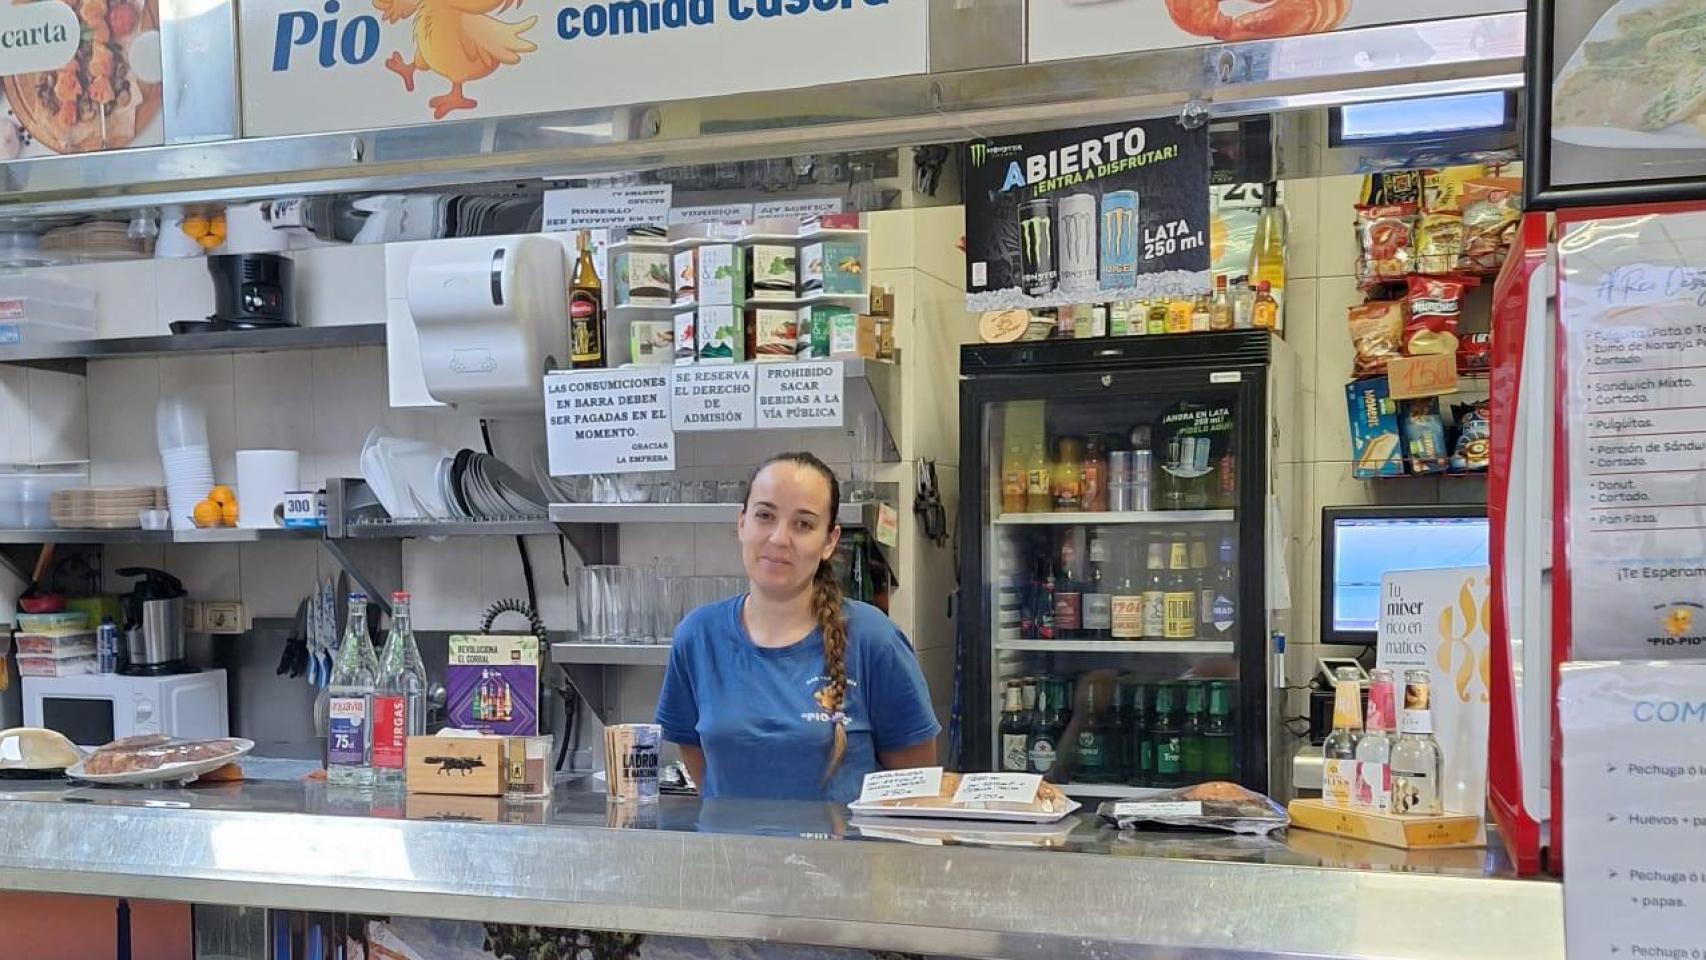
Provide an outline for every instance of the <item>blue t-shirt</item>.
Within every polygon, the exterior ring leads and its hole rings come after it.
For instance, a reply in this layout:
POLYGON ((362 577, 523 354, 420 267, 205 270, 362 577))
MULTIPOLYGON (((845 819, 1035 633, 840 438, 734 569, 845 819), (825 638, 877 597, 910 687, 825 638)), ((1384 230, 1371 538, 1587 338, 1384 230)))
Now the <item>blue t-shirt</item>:
POLYGON ((857 799, 864 775, 879 768, 876 754, 933 740, 940 732, 918 662, 904 635, 881 611, 865 603, 848 601, 843 605, 848 622, 847 690, 844 708, 847 753, 829 784, 823 782, 832 743, 831 716, 815 696, 827 687, 821 631, 815 629, 799 643, 777 649, 755 646, 740 619, 745 595, 697 608, 677 627, 656 715, 666 741, 703 748, 706 768, 701 790, 704 798, 741 797, 847 802, 857 799))

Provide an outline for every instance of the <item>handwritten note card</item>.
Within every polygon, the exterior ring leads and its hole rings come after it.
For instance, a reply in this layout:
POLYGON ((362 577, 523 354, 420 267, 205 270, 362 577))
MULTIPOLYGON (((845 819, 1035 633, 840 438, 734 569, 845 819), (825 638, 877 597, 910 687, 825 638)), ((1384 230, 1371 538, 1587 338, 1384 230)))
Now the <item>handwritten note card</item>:
POLYGON ((963 775, 953 798, 954 803, 1000 802, 1013 803, 1031 803, 1036 797, 1042 778, 1037 774, 999 773, 975 773, 963 775))
POLYGON ((934 797, 940 793, 943 770, 941 766, 872 772, 864 777, 859 803, 867 803, 924 797, 934 797))

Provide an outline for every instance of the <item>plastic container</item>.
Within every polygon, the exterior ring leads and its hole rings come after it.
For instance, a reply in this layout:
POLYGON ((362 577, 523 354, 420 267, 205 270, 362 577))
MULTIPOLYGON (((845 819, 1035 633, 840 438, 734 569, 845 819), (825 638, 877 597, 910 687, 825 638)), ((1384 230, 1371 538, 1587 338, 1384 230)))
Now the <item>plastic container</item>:
POLYGON ((95 293, 90 289, 48 279, 26 275, 0 279, 0 345, 51 342, 93 338, 96 326, 95 293))
POLYGON ((55 526, 52 520, 52 496, 57 491, 87 486, 87 473, 32 471, 19 471, 0 474, 0 529, 49 529, 55 526))
POLYGON ((157 446, 163 455, 169 452, 189 448, 207 448, 209 443, 206 412, 200 403, 180 397, 165 396, 160 399, 157 406, 156 424, 157 428, 157 446))

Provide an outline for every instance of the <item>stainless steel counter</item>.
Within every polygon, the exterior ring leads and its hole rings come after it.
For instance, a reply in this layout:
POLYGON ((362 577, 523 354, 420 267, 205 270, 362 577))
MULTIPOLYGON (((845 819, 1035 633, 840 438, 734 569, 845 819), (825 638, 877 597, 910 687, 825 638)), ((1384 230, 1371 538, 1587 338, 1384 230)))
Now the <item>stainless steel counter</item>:
POLYGON ((1038 833, 972 835, 963 827, 934 832, 891 822, 851 821, 843 809, 809 804, 664 800, 653 809, 606 806, 601 795, 561 790, 553 800, 530 805, 361 795, 287 781, 253 781, 237 785, 159 791, 0 782, 0 888, 259 906, 586 927, 671 935, 768 940, 981 957, 1297 956, 1378 958, 1554 958, 1563 956, 1561 892, 1556 883, 1512 880, 1489 851, 1410 853, 1297 831, 1284 841, 1160 834, 1120 835, 1085 815, 1038 833), (494 823, 401 818, 410 816, 501 817, 494 823))

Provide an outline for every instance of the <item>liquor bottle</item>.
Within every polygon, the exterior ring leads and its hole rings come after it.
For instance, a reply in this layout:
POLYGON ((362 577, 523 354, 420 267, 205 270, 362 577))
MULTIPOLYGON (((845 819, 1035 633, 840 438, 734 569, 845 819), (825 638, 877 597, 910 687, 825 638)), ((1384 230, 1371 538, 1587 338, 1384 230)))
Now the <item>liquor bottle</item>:
POLYGON ((1137 558, 1134 550, 1129 562, 1123 565, 1119 580, 1110 599, 1110 615, 1111 635, 1114 640, 1135 640, 1145 636, 1145 610, 1146 598, 1137 578, 1137 558))
POLYGON ((1335 673, 1335 699, 1332 730, 1323 745, 1324 765, 1322 798, 1330 802, 1348 803, 1351 797, 1355 776, 1356 749, 1362 735, 1362 722, 1360 706, 1361 688, 1356 669, 1341 666, 1335 673))
POLYGON ((1236 559, 1232 539, 1228 535, 1221 538, 1218 550, 1218 559, 1209 624, 1211 628, 1210 638, 1223 640, 1231 639, 1237 616, 1236 559))
POLYGON ((1081 470, 1082 498, 1082 509, 1086 511, 1103 512, 1109 510, 1109 471, 1107 439, 1103 434, 1090 434, 1085 441, 1081 470))
POLYGON ((1279 294, 1284 290, 1286 282, 1285 247, 1286 224, 1284 210, 1277 206, 1277 186, 1270 183, 1264 191, 1261 211, 1251 249, 1248 276, 1250 283, 1259 289, 1261 283, 1266 282, 1273 293, 1279 294))
POLYGON ((1178 715, 1177 684, 1164 683, 1156 686, 1154 711, 1151 718, 1151 738, 1154 768, 1152 786, 1173 787, 1182 783, 1182 739, 1178 715))
POLYGON ((1065 727, 1060 699, 1063 693, 1058 687, 1059 681, 1053 678, 1045 678, 1039 687, 1037 719, 1032 727, 1027 750, 1030 763, 1030 772, 1047 776, 1053 769, 1057 755, 1058 737, 1065 727))
POLYGON ((1008 681, 1005 687, 1003 713, 999 729, 1001 747, 1000 758, 1000 769, 1005 772, 1025 773, 1029 771, 1029 732, 1026 726, 1022 687, 1018 681, 1008 681))
POLYGON ((1393 672, 1387 669, 1376 669, 1370 672, 1370 685, 1364 733, 1356 748, 1357 776, 1353 801, 1355 805, 1380 811, 1389 810, 1391 798, 1391 782, 1390 765, 1396 730, 1395 699, 1395 682, 1393 672))
POLYGON ((1081 636, 1083 631, 1082 610, 1083 588, 1078 574, 1079 566, 1077 562, 1075 541, 1070 530, 1062 539, 1060 554, 1060 563, 1055 572, 1053 596, 1053 625, 1056 639, 1075 638, 1081 636))
POLYGON ((1195 634, 1200 639, 1213 639, 1212 615, 1215 592, 1215 579, 1209 570, 1208 551, 1205 539, 1198 535, 1190 542, 1190 552, 1191 578, 1197 593, 1196 609, 1197 619, 1195 634))
POLYGON ((1102 782, 1108 765, 1105 730, 1107 721, 1103 715, 1105 706, 1100 695, 1102 684, 1095 679, 1086 679, 1083 684, 1084 690, 1084 710, 1074 744, 1077 762, 1073 778, 1075 782, 1092 783, 1102 782))
POLYGON ((1254 293, 1246 277, 1235 277, 1231 285, 1231 293, 1233 308, 1234 329, 1252 329, 1252 311, 1254 300, 1254 293))
POLYGON ((1276 329, 1278 320, 1278 303, 1272 295, 1269 281, 1263 280, 1257 284, 1252 310, 1252 326, 1257 329, 1276 329))
POLYGON ((372 757, 377 779, 383 783, 400 783, 404 778, 406 742, 409 738, 425 736, 427 679, 422 659, 412 631, 409 592, 399 591, 392 594, 392 617, 388 639, 380 656, 378 673, 375 685, 372 757))
POLYGON ((1390 764, 1392 781, 1391 812, 1408 815, 1440 815, 1443 811, 1441 785, 1443 773, 1442 753, 1432 731, 1430 677, 1427 669, 1406 670, 1403 705, 1399 718, 1399 735, 1392 747, 1390 764))
POLYGON ((1082 632, 1085 637, 1092 639, 1108 639, 1112 632, 1112 597, 1109 591, 1112 585, 1108 581, 1105 540, 1097 530, 1090 533, 1088 575, 1083 589, 1081 618, 1082 632))
POLYGON ((1195 587, 1191 581, 1188 549, 1185 541, 1172 541, 1169 550, 1168 574, 1165 582, 1163 599, 1164 607, 1163 637, 1169 640, 1188 640, 1194 638, 1197 624, 1196 609, 1197 595, 1195 587))
POLYGON ((1146 332, 1151 335, 1160 335, 1170 332, 1168 300, 1158 299, 1150 302, 1147 309, 1146 326, 1146 332))
POLYGON ((366 618, 367 598, 363 593, 350 593, 347 626, 329 681, 327 774, 330 784, 369 786, 374 782, 371 761, 371 721, 377 661, 367 634, 366 618))
POLYGON ((1212 327, 1213 317, 1212 297, 1207 293, 1197 296, 1193 302, 1193 310, 1191 318, 1191 329, 1208 329, 1212 327))
POLYGON ((1211 304, 1208 330, 1232 330, 1235 324, 1234 309, 1228 286, 1227 277, 1223 275, 1216 278, 1213 297, 1211 304))
POLYGON ((1132 688, 1129 706, 1130 719, 1127 730, 1132 758, 1127 780, 1133 785, 1146 786, 1151 784, 1155 775, 1154 760, 1154 745, 1151 736, 1148 686, 1137 684, 1132 688))
POLYGON ((1148 547, 1146 574, 1142 597, 1142 638, 1158 640, 1165 638, 1166 604, 1165 546, 1159 542, 1151 542, 1148 547))
POLYGON ((1231 687, 1226 681, 1214 681, 1209 684, 1208 695, 1208 718, 1203 728, 1204 748, 1204 774, 1207 779, 1230 779, 1235 775, 1236 767, 1233 745, 1234 732, 1231 721, 1231 687))
POLYGON ((1083 442, 1077 437, 1066 436, 1056 439, 1056 455, 1051 484, 1054 512, 1075 512, 1082 509, 1082 472, 1083 442))
POLYGON ((1022 513, 1026 510, 1027 475, 1022 447, 1016 440, 1010 440, 1006 445, 1001 474, 1001 514, 1022 513))
POLYGON ((1195 310, 1193 300, 1181 298, 1168 301, 1168 316, 1166 326, 1168 333, 1184 333, 1191 332, 1195 310))
POLYGON ((1205 753, 1206 749, 1205 735, 1206 685, 1201 682, 1190 682, 1185 685, 1185 712, 1181 732, 1181 765, 1186 783, 1202 782, 1206 769, 1205 753))
POLYGON ((1043 438, 1038 438, 1033 445, 1030 459, 1027 469, 1027 491, 1025 511, 1031 513, 1052 513, 1053 501, 1050 490, 1052 475, 1043 438))
POLYGON ((569 296, 571 359, 574 369, 601 368, 606 366, 606 332, 601 284, 593 261, 590 231, 583 230, 578 233, 577 243, 579 254, 569 296))
POLYGON ((1056 583, 1052 560, 1046 558, 1039 560, 1037 576, 1034 583, 1037 640, 1052 640, 1057 638, 1055 616, 1055 595, 1056 583))

